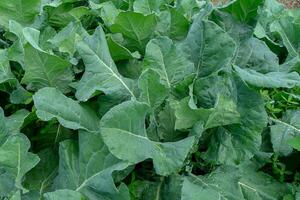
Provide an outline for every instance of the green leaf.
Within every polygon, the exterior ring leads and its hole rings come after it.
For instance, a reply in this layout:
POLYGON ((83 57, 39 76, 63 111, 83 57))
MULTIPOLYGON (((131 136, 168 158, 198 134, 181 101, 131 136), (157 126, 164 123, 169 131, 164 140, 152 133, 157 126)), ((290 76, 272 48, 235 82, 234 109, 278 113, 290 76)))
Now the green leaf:
POLYGON ((7 51, 3 50, 0 50, 0 84, 7 82, 14 81, 15 81, 15 77, 12 72, 10 68, 8 57, 7 51))
POLYGON ((6 140, 9 135, 14 135, 20 133, 20 130, 23 124, 25 119, 29 114, 30 113, 26 110, 20 110, 11 115, 12 116, 6 117, 4 116, 4 112, 2 108, 0 106, 0 145, 6 140))
POLYGON ((123 199, 129 200, 129 195, 127 190, 126 192, 126 186, 123 186, 118 190, 114 184, 112 173, 116 171, 124 170, 128 167, 128 163, 119 160, 110 153, 102 140, 100 135, 82 131, 79 134, 79 142, 68 140, 65 141, 60 144, 59 156, 60 154, 59 173, 54 183, 55 189, 68 189, 79 192, 91 200, 104 199, 123 199))
POLYGON ((99 120, 97 116, 94 111, 86 106, 80 104, 74 100, 65 96, 58 90, 54 88, 44 88, 36 92, 34 96, 33 95, 34 104, 37 110, 36 115, 41 119, 45 121, 49 121, 53 118, 55 118, 65 127, 76 130, 77 129, 81 129, 86 130, 92 132, 99 132, 99 120))
POLYGON ((271 141, 273 145, 274 152, 278 153, 278 154, 286 156, 292 153, 293 150, 289 143, 293 140, 300 136, 300 123, 299 119, 300 115, 300 111, 298 110, 288 110, 284 115, 282 119, 277 119, 271 118, 271 121, 275 123, 275 124, 270 126, 270 130, 271 141))
POLYGON ((242 80, 250 84, 258 87, 273 88, 292 88, 300 85, 300 77, 298 73, 296 72, 286 73, 288 72, 270 72, 266 74, 263 74, 255 71, 251 69, 242 69, 234 65, 234 69, 239 76, 240 76, 242 80))
POLYGON ((261 172, 257 172, 253 170, 253 166, 246 166, 243 168, 230 167, 226 165, 218 168, 209 175, 203 176, 196 176, 191 174, 189 177, 184 178, 181 200, 196 200, 200 195, 203 200, 215 200, 219 199, 244 200, 255 199, 260 200, 271 199, 273 200, 282 198, 282 194, 288 193, 288 187, 284 184, 278 182, 268 175, 261 172), (269 184, 264 184, 266 180, 269 184))
POLYGON ((29 43, 24 46, 25 54, 25 67, 24 65, 25 74, 22 79, 22 83, 27 84, 27 88, 32 90, 36 90, 40 89, 44 87, 55 87, 59 89, 63 92, 68 92, 70 88, 69 88, 68 84, 73 80, 73 75, 70 68, 71 64, 67 61, 55 55, 46 52, 40 48, 39 43, 39 36, 40 32, 34 29, 25 28, 23 32, 26 39, 29 43))
POLYGON ((191 62, 187 60, 182 50, 176 47, 170 39, 166 37, 159 37, 161 38, 151 40, 147 45, 146 50, 146 54, 144 59, 143 68, 146 69, 154 69, 159 73, 163 80, 165 85, 169 88, 183 80, 185 76, 186 76, 194 72, 194 67, 191 62))
POLYGON ((134 92, 132 90, 132 81, 128 79, 123 78, 119 73, 110 55, 106 40, 105 35, 101 27, 98 27, 93 35, 86 37, 83 41, 78 44, 78 49, 79 53, 83 59, 85 64, 86 68, 85 72, 81 80, 79 81, 78 86, 76 93, 77 98, 82 101, 86 101, 98 90, 102 91, 106 94, 111 95, 128 95, 135 98, 134 92))
POLYGON ((135 0, 133 4, 133 8, 135 12, 139 12, 146 15, 155 12, 159 12, 159 9, 164 0, 135 0))
POLYGON ((190 29, 184 44, 185 50, 189 57, 191 61, 193 61, 197 70, 196 74, 200 76, 206 76, 212 73, 228 67, 233 59, 236 48, 236 45, 232 38, 222 29, 218 25, 211 21, 203 20, 203 15, 198 15, 194 21, 190 29))
MULTIPOLYGON (((254 90, 249 88, 239 79, 235 79, 234 82, 236 89, 237 90, 232 93, 238 95, 234 97, 237 102, 237 110, 240 115, 241 120, 239 124, 234 124, 227 126, 221 127, 214 130, 210 133, 211 137, 209 142, 207 151, 204 156, 205 159, 212 163, 216 163, 232 165, 237 165, 246 161, 259 151, 261 144, 261 134, 268 121, 267 118, 267 114, 264 107, 264 102, 262 98, 258 92, 254 90)), ((229 91, 227 90, 223 89, 223 91, 229 91)), ((224 85, 225 87, 228 85, 224 85)))
POLYGON ((182 13, 181 13, 174 8, 173 8, 168 9, 168 10, 160 12, 158 16, 158 21, 156 29, 161 35, 165 35, 172 39, 177 40, 181 40, 185 38, 188 32, 189 27, 190 23, 189 22, 182 13))
POLYGON ((29 152, 28 151, 30 147, 30 143, 28 139, 22 134, 13 135, 9 136, 5 142, 0 146, 0 170, 5 172, 0 175, 0 188, 4 188, 10 185, 10 184, 14 184, 16 188, 25 190, 22 185, 22 180, 25 174, 30 170, 38 163, 40 159, 35 155, 29 152))
POLYGON ((243 22, 252 24, 251 23, 256 19, 258 13, 258 9, 261 4, 262 6, 263 0, 255 0, 251 1, 243 0, 237 0, 235 1, 234 1, 230 4, 224 8, 220 9, 223 11, 225 11, 231 14, 237 19, 243 22))
POLYGON ((298 149, 296 150, 300 151, 300 137, 296 137, 294 138, 293 138, 287 141, 287 143, 295 149, 298 149))
POLYGON ((48 40, 50 42, 56 47, 58 48, 60 52, 65 52, 69 54, 72 57, 76 50, 76 43, 77 43, 82 40, 82 36, 87 34, 80 24, 71 22, 68 25, 55 35, 52 39, 48 40))
POLYGON ((122 33, 128 40, 129 38, 129 49, 134 49, 139 50, 143 52, 143 50, 149 40, 151 35, 152 35, 157 23, 156 18, 154 14, 144 16, 143 14, 130 11, 126 11, 128 12, 120 12, 118 16, 116 17, 115 22, 110 28, 110 30, 114 33, 122 33))
POLYGON ((294 23, 294 18, 290 16, 285 16, 287 17, 283 17, 278 20, 273 22, 270 26, 270 31, 272 32, 276 32, 280 35, 283 42, 283 43, 292 57, 298 56, 299 54, 300 47, 299 42, 299 37, 297 37, 297 32, 299 32, 300 31, 300 27, 299 23, 295 22, 294 23))
POLYGON ((180 170, 187 155, 191 149, 195 141, 195 137, 189 137, 177 142, 169 143, 163 143, 151 141, 147 136, 145 125, 145 118, 148 108, 147 104, 142 103, 135 101, 129 101, 118 105, 105 114, 101 120, 101 133, 104 141, 113 155, 121 159, 133 163, 137 163, 150 158, 152 159, 157 174, 166 175, 173 173, 180 170), (131 113, 130 117, 127 113, 131 113))
POLYGON ((45 191, 46 192, 51 191, 52 184, 54 179, 57 174, 58 168, 58 157, 55 151, 55 150, 48 148, 49 149, 45 149, 38 153, 39 159, 40 157, 40 162, 30 171, 27 173, 25 179, 24 184, 31 192, 31 193, 35 192, 39 194, 39 198, 41 198, 45 191))
POLYGON ((9 22, 9 20, 14 20, 18 22, 23 25, 30 25, 33 21, 37 14, 39 13, 40 9, 40 0, 18 0, 14 1, 6 0, 2 0, 0 3, 0 25, 6 27, 4 28, 8 28, 9 22))
POLYGON ((45 199, 48 200, 56 200, 60 199, 71 200, 85 200, 85 198, 78 192, 70 190, 65 189, 63 190, 57 190, 53 192, 51 192, 44 194, 45 199))
POLYGON ((238 113, 236 104, 231 100, 223 96, 219 96, 216 100, 214 108, 200 108, 194 109, 189 106, 189 98, 186 98, 179 102, 173 102, 172 106, 175 110, 176 121, 175 125, 175 129, 186 129, 191 128, 196 122, 201 121, 205 124, 204 128, 211 128, 219 126, 223 126, 225 125, 239 123, 240 121, 240 114, 238 113))
POLYGON ((159 74, 155 71, 151 69, 148 69, 140 76, 139 81, 139 87, 141 91, 140 98, 141 101, 146 103, 153 109, 154 109, 160 106, 168 95, 168 88, 161 82, 161 78, 159 74))
POLYGON ((132 59, 136 58, 140 58, 140 54, 137 52, 131 53, 127 48, 122 45, 123 40, 122 35, 116 34, 108 36, 107 41, 112 58, 116 63, 116 61, 132 59))

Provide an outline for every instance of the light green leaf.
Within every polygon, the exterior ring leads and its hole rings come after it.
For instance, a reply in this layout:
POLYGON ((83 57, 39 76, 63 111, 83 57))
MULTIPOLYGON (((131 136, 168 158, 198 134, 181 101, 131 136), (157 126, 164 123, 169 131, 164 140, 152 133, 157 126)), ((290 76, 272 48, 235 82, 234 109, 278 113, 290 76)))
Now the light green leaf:
POLYGON ((91 1, 89 2, 90 6, 93 11, 102 18, 106 26, 110 27, 114 22, 116 17, 117 17, 120 12, 120 10, 116 8, 115 4, 111 1, 107 1, 100 4, 96 4, 91 1))
POLYGON ((225 7, 220 10, 225 11, 232 14, 234 17, 243 22, 252 24, 254 22, 257 16, 259 6, 262 5, 263 1, 264 0, 254 0, 250 1, 242 0, 236 0, 232 2, 232 3, 225 7))
POLYGON ((23 176, 30 170, 38 163, 40 159, 35 155, 29 152, 28 151, 30 147, 30 143, 26 136, 22 134, 13 135, 9 136, 5 142, 0 147, 0 169, 5 171, 0 176, 0 189, 11 184, 8 182, 14 180, 14 185, 19 189, 24 189, 22 185, 23 176))
POLYGON ((298 73, 296 72, 290 72, 292 73, 284 72, 271 72, 264 74, 255 71, 251 69, 243 69, 236 66, 233 67, 236 72, 241 78, 241 79, 250 84, 258 87, 275 88, 292 88, 300 85, 300 77, 298 73))
POLYGON ((13 0, 15 1, 7 0, 1 0, 0 5, 0 25, 6 27, 4 28, 8 28, 9 22, 9 20, 14 20, 18 22, 23 25, 30 25, 33 21, 37 14, 39 13, 40 9, 40 0, 13 0))
POLYGON ((147 136, 145 125, 145 117, 149 108, 147 104, 134 101, 127 101, 113 108, 102 117, 101 122, 101 133, 104 141, 112 154, 119 158, 130 162, 131 163, 137 163, 150 158, 152 159, 157 174, 166 175, 177 172, 182 166, 187 155, 190 151, 195 141, 195 137, 189 137, 177 142, 163 143, 151 141, 147 136), (128 113, 132 113, 129 116, 128 113))
POLYGON ((165 11, 161 11, 158 16, 158 21, 156 29, 161 35, 165 35, 175 40, 181 40, 185 38, 188 32, 189 26, 190 25, 189 21, 185 18, 183 14, 178 11, 174 8, 171 8, 165 11))
POLYGON ((271 141, 273 145, 274 152, 278 153, 278 154, 286 156, 292 153, 293 149, 292 146, 289 145, 289 141, 300 136, 300 121, 299 119, 300 115, 300 111, 298 110, 288 110, 285 114, 282 119, 277 119, 271 118, 271 121, 275 123, 275 124, 270 126, 270 130, 271 141))
POLYGON ((107 40, 110 52, 113 60, 116 62, 116 61, 125 60, 137 58, 138 59, 141 57, 139 53, 137 52, 131 53, 127 48, 122 45, 123 39, 121 34, 116 34, 108 36, 107 40))
POLYGON ((190 29, 184 44, 185 50, 189 57, 191 61, 193 61, 197 70, 196 74, 200 76, 206 76, 212 73, 228 67, 234 56, 236 49, 236 45, 232 38, 220 27, 212 21, 208 21, 204 20, 202 15, 198 15, 194 21, 190 29))
POLYGON ((298 149, 296 150, 300 151, 300 137, 299 136, 294 138, 293 138, 287 141, 287 143, 295 149, 298 149))
POLYGON ((72 57, 76 50, 76 44, 80 41, 82 40, 82 36, 84 35, 86 36, 87 34, 83 28, 79 23, 70 22, 68 25, 59 32, 51 39, 48 41, 51 43, 56 47, 58 48, 60 52, 64 52, 68 53, 72 57))
POLYGON ((246 161, 259 151, 261 144, 261 134, 263 130, 266 126, 268 121, 267 118, 267 114, 264 107, 264 102, 260 94, 256 90, 248 88, 241 80, 235 78, 234 82, 237 91, 232 92, 236 93, 237 109, 240 115, 241 120, 239 124, 234 124, 223 127, 214 130, 209 134, 212 136, 208 145, 208 149, 204 156, 205 159, 213 163, 225 164, 232 165, 237 165, 246 161))
POLYGON ((84 101, 88 100, 97 90, 103 91, 105 94, 112 95, 128 95, 135 98, 135 96, 131 86, 133 81, 123 78, 119 73, 114 62, 111 57, 106 40, 105 35, 101 27, 98 27, 93 35, 85 38, 83 41, 78 44, 78 49, 79 53, 83 59, 86 67, 85 72, 81 80, 79 81, 78 86, 76 93, 76 96, 79 100, 84 101))
POLYGON ((153 109, 154 109, 160 106, 168 95, 168 88, 162 83, 161 82, 161 78, 159 74, 155 71, 151 69, 147 69, 140 77, 139 80, 139 87, 141 91, 140 98, 141 101, 145 102, 153 109))
POLYGON ((176 47, 170 39, 166 37, 162 37, 155 39, 151 40, 147 45, 146 50, 146 54, 144 59, 143 68, 146 69, 153 69, 157 71, 160 75, 166 86, 170 88, 171 87, 184 79, 184 77, 195 72, 194 67, 191 62, 187 60, 182 50, 176 47))
POLYGON ((45 192, 51 191, 54 178, 57 176, 58 166, 58 158, 56 150, 52 149, 52 147, 49 148, 43 149, 42 151, 38 153, 39 159, 40 157, 40 162, 30 171, 26 174, 26 176, 24 180, 24 184, 29 191, 30 189, 30 193, 37 193, 40 199, 45 192))
POLYGON ((289 53, 292 57, 298 56, 299 55, 300 47, 299 42, 300 44, 300 40, 297 34, 300 30, 300 24, 296 22, 294 22, 294 18, 290 16, 285 16, 287 17, 283 17, 278 20, 273 22, 270 26, 270 31, 278 33, 280 35, 284 45, 287 49, 289 53))
POLYGON ((53 192, 51 192, 44 194, 45 199, 48 200, 57 200, 61 199, 68 200, 85 200, 85 199, 79 192, 65 189, 63 190, 57 190, 53 192))
POLYGON ((25 50, 25 74, 21 82, 28 85, 26 87, 32 90, 36 90, 40 89, 44 87, 55 87, 59 89, 63 92, 68 92, 70 89, 68 85, 73 79, 73 75, 70 68, 71 64, 67 61, 55 55, 52 55, 43 51, 37 46, 36 41, 31 42, 34 46, 29 45, 31 44, 26 44, 24 48, 25 50))
POLYGON ((135 12, 139 12, 145 15, 150 14, 154 12, 159 12, 159 9, 164 0, 135 0, 133 4, 133 8, 135 12))
POLYGON ((4 116, 4 112, 2 108, 0 106, 0 145, 11 135, 15 135, 19 133, 22 126, 26 117, 30 114, 29 113, 27 110, 20 110, 11 115, 12 116, 6 117, 4 116))
POLYGON ((182 190, 182 200, 196 200, 200 195, 202 200, 228 200, 226 199, 235 200, 248 200, 252 199, 259 200, 268 200, 266 199, 275 200, 280 199, 282 195, 288 192, 288 187, 284 184, 280 183, 275 180, 270 176, 261 172, 254 171, 254 166, 245 166, 240 168, 234 167, 230 167, 226 165, 218 168, 210 174, 205 176, 196 176, 192 174, 188 177, 184 178, 182 190), (267 180, 268 184, 265 184, 267 180))
POLYGON ((15 77, 11 71, 9 63, 8 56, 7 58, 8 55, 6 50, 0 50, 0 84, 7 82, 14 81, 16 80, 15 77))
POLYGON ((129 200, 129 195, 125 185, 121 186, 119 190, 116 187, 112 175, 113 172, 123 170, 128 167, 128 163, 119 160, 112 155, 108 150, 101 138, 101 135, 82 131, 79 134, 79 142, 68 140, 65 141, 60 144, 60 150, 59 154, 60 156, 59 173, 55 181, 55 189, 68 189, 79 192, 91 200, 104 199, 120 199, 129 200))
POLYGON ((186 98, 179 102, 174 101, 171 105, 175 110, 176 121, 175 125, 175 129, 186 129, 191 128, 196 122, 200 121, 204 123, 206 129, 221 126, 238 123, 240 122, 240 114, 238 113, 236 104, 230 99, 223 96, 219 96, 216 100, 215 104, 213 108, 198 108, 194 109, 189 106, 189 98, 186 98))
POLYGON ((92 132, 99 132, 99 120, 95 112, 86 106, 81 105, 77 102, 72 99, 65 96, 58 90, 54 88, 43 88, 34 94, 33 98, 35 106, 37 110, 37 116, 41 119, 45 121, 49 121, 53 118, 55 118, 64 126, 71 129, 81 129, 86 130, 92 132))
POLYGON ((156 26, 156 18, 154 14, 149 15, 145 16, 143 14, 130 11, 126 11, 128 12, 120 12, 118 16, 116 17, 115 22, 110 28, 110 30, 114 33, 122 33, 126 38, 130 40, 129 42, 129 46, 133 48, 135 48, 141 51, 143 51, 144 48, 149 40, 150 37, 153 33, 156 26))

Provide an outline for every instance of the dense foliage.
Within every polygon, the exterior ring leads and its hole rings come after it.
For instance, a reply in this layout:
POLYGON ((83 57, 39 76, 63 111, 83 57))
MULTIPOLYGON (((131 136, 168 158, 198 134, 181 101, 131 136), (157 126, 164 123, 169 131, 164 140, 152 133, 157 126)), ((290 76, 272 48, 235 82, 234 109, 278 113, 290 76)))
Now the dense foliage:
POLYGON ((0 199, 29 200, 184 200, 300 200, 300 187, 300 109, 300 10, 287 10, 275 0, 234 0, 221 7, 213 6, 210 1, 192 0, 0 0, 0 194, 0 199))

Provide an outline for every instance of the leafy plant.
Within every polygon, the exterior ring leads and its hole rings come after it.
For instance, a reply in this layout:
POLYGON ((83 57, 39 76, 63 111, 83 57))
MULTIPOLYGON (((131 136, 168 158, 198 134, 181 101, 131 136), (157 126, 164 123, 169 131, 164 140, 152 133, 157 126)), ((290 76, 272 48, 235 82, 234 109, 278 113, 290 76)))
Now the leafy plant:
POLYGON ((300 9, 289 10, 275 0, 235 0, 219 5, 203 0, 29 0, 1 0, 0 6, 0 199, 61 200, 156 200, 160 199, 203 200, 264 200, 299 199, 299 162, 293 158, 299 156, 300 144, 300 74, 300 36, 300 9))

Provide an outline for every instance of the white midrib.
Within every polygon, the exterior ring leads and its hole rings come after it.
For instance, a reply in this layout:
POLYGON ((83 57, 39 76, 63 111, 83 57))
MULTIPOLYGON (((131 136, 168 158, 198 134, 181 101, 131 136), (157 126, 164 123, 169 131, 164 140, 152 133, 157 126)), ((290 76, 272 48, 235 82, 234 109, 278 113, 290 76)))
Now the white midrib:
POLYGON ((279 123, 284 125, 294 130, 295 130, 300 133, 300 129, 299 129, 292 125, 277 119, 270 117, 269 118, 271 121, 279 123))
POLYGON ((20 153, 21 155, 20 143, 17 143, 18 151, 18 158, 17 173, 17 177, 18 177, 20 173, 20 170, 21 166, 20 168, 21 161, 21 157, 20 153))
POLYGON ((162 66, 164 73, 165 74, 168 87, 170 88, 171 86, 167 72, 165 64, 163 55, 161 50, 158 46, 158 50, 161 58, 162 66))
POLYGON ((134 99, 136 99, 135 95, 133 93, 128 87, 122 79, 108 66, 107 65, 107 64, 102 61, 97 54, 95 54, 99 62, 107 69, 108 69, 115 78, 120 81, 120 82, 124 87, 130 94, 134 99))

